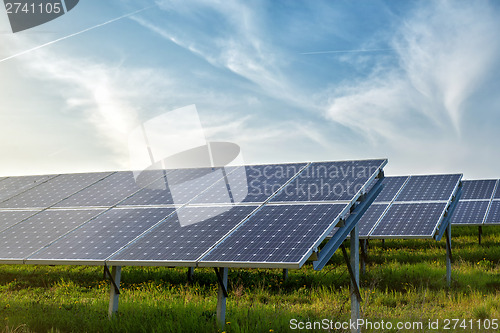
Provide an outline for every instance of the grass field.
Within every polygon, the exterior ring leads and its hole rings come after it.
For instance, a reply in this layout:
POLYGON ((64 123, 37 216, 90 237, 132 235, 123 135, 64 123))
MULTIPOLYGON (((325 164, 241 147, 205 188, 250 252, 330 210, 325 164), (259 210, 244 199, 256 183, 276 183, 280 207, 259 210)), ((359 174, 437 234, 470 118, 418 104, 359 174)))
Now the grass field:
MULTIPOLYGON (((3 332, 218 332, 215 315, 217 292, 217 283, 213 269, 196 269, 192 283, 187 283, 186 268, 123 267, 119 312, 113 320, 108 320, 109 283, 103 279, 102 267, 68 266, 56 266, 0 265, 0 326, 3 332)), ((423 322, 425 332, 445 332, 500 331, 478 329, 478 320, 487 325, 500 320, 500 228, 484 227, 482 245, 477 245, 477 227, 453 228, 452 246, 454 259, 451 288, 447 287, 445 279, 445 241, 417 240, 370 241, 366 274, 361 277, 362 311, 363 318, 374 323, 382 321, 393 324, 393 329, 363 330, 378 332, 419 332, 423 330, 397 330, 397 322, 423 322), (440 330, 432 330, 427 327, 429 321, 439 320, 440 330), (445 319, 461 319, 453 330, 455 322, 451 321, 448 330, 444 329, 445 319)), ((300 270, 290 271, 288 280, 283 282, 281 270, 256 269, 230 269, 226 332, 289 332, 292 318, 302 322, 328 320, 347 321, 350 317, 349 278, 341 252, 337 251, 328 266, 316 273, 308 263, 300 270)))

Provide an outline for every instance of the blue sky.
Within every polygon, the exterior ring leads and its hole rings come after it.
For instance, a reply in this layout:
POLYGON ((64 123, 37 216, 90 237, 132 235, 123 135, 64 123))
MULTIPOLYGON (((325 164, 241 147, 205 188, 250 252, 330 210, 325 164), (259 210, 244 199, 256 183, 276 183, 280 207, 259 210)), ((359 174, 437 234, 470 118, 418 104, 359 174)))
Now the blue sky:
POLYGON ((500 178, 500 112, 500 38, 500 3, 493 1, 348 1, 117 1, 82 0, 73 10, 51 22, 23 32, 12 34, 5 10, 0 8, 0 151, 2 155, 0 175, 12 175, 130 169, 127 135, 138 125, 169 110, 195 103, 208 140, 234 142, 240 145, 246 163, 359 159, 388 157, 387 175, 464 172, 465 178, 500 178), (145 8, 145 10, 70 37, 65 37, 145 8))

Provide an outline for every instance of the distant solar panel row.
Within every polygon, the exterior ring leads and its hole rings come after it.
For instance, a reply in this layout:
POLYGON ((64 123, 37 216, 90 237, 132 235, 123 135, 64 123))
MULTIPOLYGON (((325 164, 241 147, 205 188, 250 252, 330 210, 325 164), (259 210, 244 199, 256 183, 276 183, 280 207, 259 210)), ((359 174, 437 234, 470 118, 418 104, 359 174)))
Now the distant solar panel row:
POLYGON ((500 180, 493 180, 469 180, 463 181, 463 193, 456 210, 450 222, 454 225, 465 225, 478 226, 491 224, 493 225, 500 224, 500 188, 499 190, 500 180))
POLYGON ((386 177, 380 180, 382 189, 373 203, 361 218, 358 224, 360 238, 431 238, 435 237, 438 229, 443 227, 441 223, 450 204, 459 187, 461 175, 457 174, 445 175, 408 176, 392 177, 386 177))
POLYGON ((153 172, 138 186, 132 172, 99 173, 50 176, 32 187, 30 181, 23 181, 2 203, 0 210, 0 239, 4 245, 0 250, 0 263, 76 264, 102 264, 106 261, 118 265, 194 265, 237 267, 300 267, 328 233, 334 231, 339 220, 347 214, 354 201, 366 191, 387 162, 386 160, 264 165, 213 169, 184 169, 153 172))

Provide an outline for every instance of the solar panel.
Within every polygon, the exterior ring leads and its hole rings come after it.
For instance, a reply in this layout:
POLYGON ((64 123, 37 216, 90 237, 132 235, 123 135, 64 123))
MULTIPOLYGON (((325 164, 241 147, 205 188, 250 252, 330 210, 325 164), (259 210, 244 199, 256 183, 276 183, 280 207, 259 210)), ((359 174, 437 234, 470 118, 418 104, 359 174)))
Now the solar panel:
MULTIPOLYGON (((117 172, 103 179, 62 201, 55 206, 57 207, 110 207, 115 205, 141 189, 136 183, 133 172, 127 171, 120 172, 117 172)), ((157 179, 163 176, 163 171, 159 170, 143 171, 152 182, 157 179)))
POLYGON ((485 224, 496 224, 500 223, 500 201, 491 201, 490 211, 489 209, 488 215, 485 221, 485 224))
POLYGON ((0 182, 0 201, 4 201, 20 193, 38 185, 56 176, 57 175, 47 175, 45 176, 33 176, 11 177, 7 178, 0 182))
POLYGON ((190 204, 227 203, 236 202, 257 203, 261 203, 265 201, 305 167, 305 163, 297 164, 256 165, 243 167, 227 174, 227 178, 221 180, 204 192, 195 198, 190 204))
POLYGON ((474 199, 487 199, 489 200, 492 196, 494 188, 495 188, 496 180, 466 180, 462 182, 463 188, 462 193, 461 200, 474 199))
POLYGON ((72 230, 102 212, 102 210, 45 210, 9 228, 0 233, 0 242, 2 245, 0 248, 0 261, 21 260, 38 250, 49 244, 61 236, 72 230))
POLYGON ((197 169, 179 169, 173 170, 166 174, 160 181, 156 181, 154 185, 143 189, 119 204, 121 206, 126 206, 147 205, 152 206, 161 205, 184 204, 188 202, 220 179, 224 177, 223 169, 219 168, 214 169, 208 168, 201 168, 197 169))
POLYGON ((40 211, 28 211, 30 210, 23 211, 17 210, 15 211, 0 211, 0 232, 8 228, 13 225, 18 223, 35 214, 40 211))
POLYGON ((381 191, 373 202, 391 202, 409 177, 407 176, 399 176, 395 177, 386 177, 378 181, 382 183, 383 187, 381 191))
POLYGON ((457 204, 457 206, 451 218, 451 224, 472 225, 478 225, 482 224, 489 205, 489 200, 473 201, 464 201, 460 200, 457 204))
POLYGON ((372 229, 378 221, 382 215, 389 205, 387 204, 371 204, 366 211, 360 219, 358 223, 359 233, 359 237, 367 237, 372 229))
POLYGON ((448 203, 414 203, 410 204, 393 204, 389 209, 372 233, 370 237, 380 237, 385 238, 386 236, 410 238, 414 237, 423 238, 430 238, 434 236, 437 223, 444 214, 448 203))
POLYGON ((109 259, 109 264, 114 265, 126 264, 130 265, 148 263, 165 264, 174 265, 178 263, 184 264, 193 263, 204 253, 212 247, 225 235, 254 211, 258 206, 250 205, 248 206, 235 206, 231 207, 223 206, 213 206, 207 207, 195 206, 191 207, 187 206, 178 210, 169 218, 109 259), (182 223, 183 220, 191 220, 196 223, 182 223), (207 216, 213 216, 207 219, 203 219, 207 216))
POLYGON ((395 201, 399 202, 404 201, 448 201, 458 184, 462 176, 458 174, 451 174, 449 175, 434 175, 412 176, 410 178, 398 196, 395 201))
POLYGON ((64 199, 84 188, 92 184, 109 175, 109 173, 100 172, 102 173, 68 174, 59 175, 8 200, 1 203, 0 207, 5 208, 47 208, 64 199))
POLYGON ((265 266, 266 263, 270 265, 277 263, 294 263, 301 265, 311 255, 313 246, 318 246, 325 234, 334 228, 346 206, 342 204, 297 204, 293 205, 267 205, 263 207, 200 261, 200 264, 219 263, 226 263, 245 265, 252 267, 265 266))
POLYGON ((494 194, 494 197, 496 199, 500 199, 500 180, 497 181, 495 196, 494 194))
POLYGON ((103 261, 108 257, 172 213, 175 209, 169 208, 120 209, 115 208, 110 210, 88 222, 58 240, 49 246, 27 259, 33 261, 39 260, 64 261, 77 263, 79 261, 103 261))
POLYGON ((292 181, 270 200, 273 202, 302 202, 351 200, 357 193, 361 191, 370 177, 375 177, 377 170, 381 169, 385 164, 386 160, 366 160, 362 161, 328 162, 312 163, 306 168, 292 181))

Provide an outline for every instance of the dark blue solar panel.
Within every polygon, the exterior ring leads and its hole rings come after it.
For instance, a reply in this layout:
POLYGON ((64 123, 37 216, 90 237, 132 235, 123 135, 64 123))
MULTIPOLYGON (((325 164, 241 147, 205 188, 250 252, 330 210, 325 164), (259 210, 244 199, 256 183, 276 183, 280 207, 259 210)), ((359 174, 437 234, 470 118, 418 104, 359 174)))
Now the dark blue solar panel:
POLYGON ((489 201, 464 201, 460 200, 457 205, 450 220, 452 224, 472 224, 477 225, 482 223, 485 217, 489 203, 489 201))
POLYGON ((18 223, 35 214, 40 211, 19 211, 15 210, 17 211, 0 211, 0 231, 2 231, 13 225, 18 223))
MULTIPOLYGON (((117 172, 101 180, 77 193, 57 204, 56 207, 81 207, 102 206, 109 207, 115 205, 141 189, 140 185, 136 183, 133 172, 122 171, 124 172, 117 172)), ((159 170, 143 171, 143 177, 147 177, 151 182, 163 176, 163 171, 159 170)))
POLYGON ((274 193, 299 172, 306 164, 303 163, 299 164, 258 165, 241 167, 227 174, 227 178, 221 180, 204 192, 198 196, 190 203, 200 204, 211 203, 219 203, 244 202, 261 203, 265 201, 274 193))
POLYGON ((491 204, 490 209, 488 213, 488 215, 486 219, 485 224, 499 224, 500 222, 500 201, 492 201, 491 204))
POLYGON ((213 207, 183 207, 165 221, 109 259, 110 262, 125 261, 136 261, 140 262, 151 261, 169 262, 182 261, 194 261, 216 244, 219 240, 254 211, 258 206, 213 207))
POLYGON ((233 262, 288 263, 298 263, 306 259, 305 257, 317 243, 327 230, 335 225, 338 221, 345 205, 341 204, 297 204, 295 205, 267 205, 262 208, 206 256, 202 257, 202 262, 233 262))
POLYGON ((56 176, 54 175, 48 175, 46 176, 32 176, 14 177, 10 177, 0 182, 0 202, 8 199, 20 193, 38 185, 56 176))
POLYGON ((23 259, 29 255, 49 244, 61 236, 67 233, 102 212, 102 210, 45 210, 10 228, 0 233, 0 242, 2 245, 0 248, 0 259, 23 259))
POLYGON ((214 169, 208 168, 200 168, 198 169, 178 169, 170 171, 164 177, 159 180, 154 182, 153 186, 149 186, 141 190, 119 204, 120 206, 141 205, 155 205, 178 204, 184 204, 188 202, 212 185, 225 176, 221 168, 214 169))
POLYGON ((496 190, 494 197, 496 199, 500 199, 500 180, 498 180, 498 182, 496 190))
POLYGON ((164 219, 175 210, 172 208, 153 208, 121 209, 114 208, 108 211, 83 225, 55 242, 50 246, 30 257, 29 259, 44 260, 104 260, 157 223, 164 219))
POLYGON ((374 230, 370 236, 412 237, 430 237, 434 236, 434 232, 437 225, 444 213, 447 203, 426 203, 398 204, 394 203, 389 209, 378 225, 374 230))
POLYGON ((399 176, 397 177, 386 177, 380 180, 380 181, 383 186, 383 188, 374 201, 375 202, 388 202, 392 201, 403 185, 408 178, 408 176, 399 176))
POLYGON ((271 202, 287 202, 322 201, 351 200, 361 189, 366 183, 368 179, 378 172, 385 162, 385 160, 366 160, 362 161, 329 162, 319 163, 313 163, 305 169, 291 182, 274 197, 271 200, 271 202))
POLYGON ((461 200, 468 199, 489 199, 492 197, 493 191, 497 180, 466 180, 462 182, 463 186, 461 200))
POLYGON ((87 173, 85 174, 67 174, 59 175, 8 200, 1 203, 0 207, 5 208, 47 208, 92 184, 109 175, 111 173, 87 173))
POLYGON ((449 200, 454 190, 457 186, 462 176, 458 174, 452 174, 450 175, 436 175, 412 176, 408 181, 395 201, 424 201, 449 200))
POLYGON ((357 225, 359 229, 359 237, 367 237, 372 228, 374 227, 388 206, 388 204, 372 204, 366 211, 360 219, 357 225))

